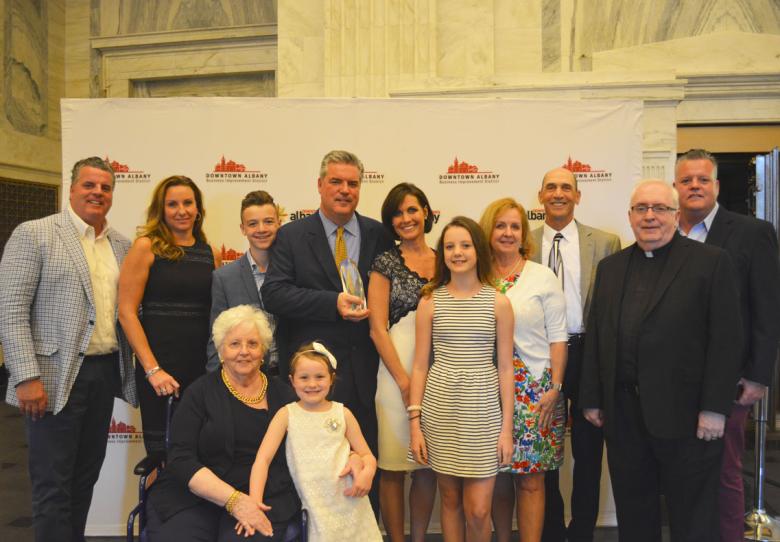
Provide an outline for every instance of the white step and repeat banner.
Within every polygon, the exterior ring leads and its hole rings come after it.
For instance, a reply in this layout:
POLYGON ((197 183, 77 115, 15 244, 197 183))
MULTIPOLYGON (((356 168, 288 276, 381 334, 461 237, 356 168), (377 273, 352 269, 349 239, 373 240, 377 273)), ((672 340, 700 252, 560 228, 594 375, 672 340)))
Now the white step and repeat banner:
MULTIPOLYGON (((168 175, 181 174, 191 177, 203 191, 207 213, 205 228, 211 243, 222 249, 226 263, 240 256, 247 246, 238 228, 240 201, 249 190, 264 189, 283 207, 285 223, 313 213, 319 205, 316 183, 321 157, 331 149, 353 150, 362 160, 366 169, 358 211, 377 220, 383 199, 391 187, 402 181, 414 182, 426 192, 438 220, 427 241, 434 245, 441 226, 458 213, 478 219, 486 204, 502 196, 513 196, 526 207, 533 228, 541 224, 545 215, 536 197, 545 171, 561 165, 576 172, 582 197, 576 216, 581 222, 616 233, 626 242, 632 238, 626 215, 630 191, 642 172, 642 101, 582 101, 212 98, 147 99, 62 100, 63 207, 67 202, 72 164, 83 157, 95 155, 108 158, 117 172, 117 186, 109 219, 112 226, 130 238, 142 222, 154 184, 168 175)), ((127 512, 137 500, 133 464, 143 456, 139 413, 117 400, 110 436, 108 453, 95 494, 87 528, 90 535, 113 535, 123 530, 127 512)), ((600 522, 614 525, 614 509, 605 476, 600 522)), ((562 484, 569 485, 569 464, 562 473, 562 484)), ((438 517, 433 517, 432 530, 438 529, 438 517)))

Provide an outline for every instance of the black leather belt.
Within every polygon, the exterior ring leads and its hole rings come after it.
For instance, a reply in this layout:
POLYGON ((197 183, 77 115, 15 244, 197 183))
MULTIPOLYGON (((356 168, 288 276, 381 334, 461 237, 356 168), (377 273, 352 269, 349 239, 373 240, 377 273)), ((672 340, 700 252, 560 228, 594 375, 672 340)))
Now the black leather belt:
POLYGON ((579 333, 577 334, 569 334, 568 337, 568 344, 579 343, 580 343, 584 342, 585 338, 585 333, 579 333))
POLYGON ((114 362, 117 360, 118 352, 112 352, 112 353, 100 355, 88 355, 84 356, 84 362, 93 362, 97 363, 102 362, 114 362))

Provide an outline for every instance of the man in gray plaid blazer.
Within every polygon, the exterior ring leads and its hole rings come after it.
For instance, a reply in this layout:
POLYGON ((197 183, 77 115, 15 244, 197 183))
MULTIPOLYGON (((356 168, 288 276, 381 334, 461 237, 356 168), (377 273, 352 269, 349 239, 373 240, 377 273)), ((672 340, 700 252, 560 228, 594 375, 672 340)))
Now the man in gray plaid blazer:
POLYGON ((117 321, 117 287, 119 267, 130 245, 129 241, 107 225, 106 215, 111 207, 114 187, 114 174, 109 164, 100 158, 92 157, 77 162, 73 167, 68 208, 57 214, 21 224, 15 229, 6 245, 0 266, 0 336, 10 377, 6 402, 19 407, 26 420, 33 502, 33 520, 36 541, 82 541, 93 490, 105 456, 108 432, 115 395, 136 404, 131 352, 117 321))

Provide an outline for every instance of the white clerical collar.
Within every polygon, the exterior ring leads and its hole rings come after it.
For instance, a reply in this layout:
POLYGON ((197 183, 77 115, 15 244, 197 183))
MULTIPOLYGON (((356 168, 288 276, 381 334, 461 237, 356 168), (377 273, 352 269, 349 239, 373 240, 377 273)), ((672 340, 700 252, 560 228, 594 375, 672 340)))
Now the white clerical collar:
POLYGON ((104 219, 104 226, 100 234, 96 236, 94 227, 86 223, 72 208, 68 203, 67 209, 78 232, 81 238, 86 238, 98 240, 106 236, 110 227, 107 219, 104 219))

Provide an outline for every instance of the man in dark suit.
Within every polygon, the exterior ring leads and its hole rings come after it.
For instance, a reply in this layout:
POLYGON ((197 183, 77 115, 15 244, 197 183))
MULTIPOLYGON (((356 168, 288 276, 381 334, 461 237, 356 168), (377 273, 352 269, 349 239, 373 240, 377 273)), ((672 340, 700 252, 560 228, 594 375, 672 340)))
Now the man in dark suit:
POLYGON ((571 501, 571 520, 567 529, 564 523, 564 506, 559 487, 558 471, 547 471, 545 478, 545 520, 542 542, 563 542, 567 537, 570 542, 592 542, 599 509, 600 484, 602 467, 603 439, 602 431, 585 420, 580 409, 576 405, 585 335, 585 317, 589 309, 596 267, 603 258, 620 250, 620 240, 616 235, 587 226, 574 219, 574 211, 581 197, 574 174, 566 168, 554 168, 544 175, 538 197, 545 210, 545 224, 530 233, 536 248, 532 256, 536 262, 549 266, 551 252, 556 235, 560 235, 558 261, 563 263, 559 269, 553 269, 562 281, 566 302, 567 324, 569 337, 566 368, 563 385, 564 398, 570 402, 572 456, 574 461, 571 501))
POLYGON ((136 405, 136 393, 131 351, 117 320, 117 296, 119 269, 131 243, 111 227, 105 218, 112 205, 115 181, 110 165, 97 156, 77 161, 72 170, 68 207, 59 213, 18 225, 6 244, 0 267, 0 336, 10 377, 6 401, 18 407, 25 418, 33 501, 33 524, 36 541, 83 541, 93 490, 104 460, 115 396, 136 405))
POLYGON ((739 370, 738 356, 743 344, 733 266, 725 251, 681 237, 677 232, 679 212, 676 191, 664 181, 650 180, 639 183, 632 194, 629 218, 637 243, 599 263, 591 307, 580 391, 580 404, 588 421, 604 429, 621 542, 661 541, 660 493, 665 494, 673 540, 710 542, 718 538, 717 493, 725 418, 730 412, 739 370))
POLYGON ((392 246, 392 241, 380 222, 360 215, 355 211, 358 204, 364 166, 355 155, 347 151, 331 151, 322 159, 318 183, 321 204, 317 213, 282 226, 272 248, 269 268, 261 292, 267 310, 278 317, 277 342, 280 355, 280 374, 287 374, 290 357, 302 344, 316 339, 323 341, 339 362, 333 398, 347 406, 355 415, 373 454, 377 454, 377 424, 374 404, 378 363, 378 355, 369 334, 368 313, 364 300, 343 291, 337 260, 348 258, 357 264, 362 281, 367 289, 369 269, 375 257, 392 246))
MULTIPOLYGON (((239 259, 214 271, 212 283, 212 299, 210 319, 211 324, 225 310, 243 304, 251 305, 263 310, 273 331, 275 327, 275 317, 266 311, 260 293, 260 289, 265 280, 269 261, 269 251, 276 238, 280 223, 279 211, 272 196, 265 191, 259 190, 248 193, 241 202, 241 231, 247 238, 249 245, 247 252, 239 259)), ((265 354, 264 363, 264 370, 270 374, 278 374, 278 349, 273 341, 265 354)), ((207 370, 212 371, 220 367, 218 354, 211 339, 208 344, 208 353, 207 370)))
POLYGON ((719 498, 720 537, 723 542, 742 541, 744 536, 744 492, 742 476, 742 459, 746 419, 751 405, 763 397, 770 382, 776 357, 780 327, 780 274, 777 235, 770 223, 750 217, 733 213, 718 205, 719 182, 717 178, 717 162, 713 155, 703 149, 692 149, 679 157, 675 168, 675 184, 680 196, 680 233, 692 239, 722 248, 729 254, 736 269, 745 342, 740 358, 741 374, 738 388, 735 392, 736 399, 726 423, 719 498))

